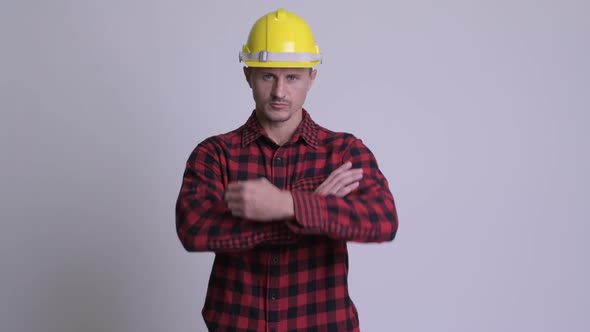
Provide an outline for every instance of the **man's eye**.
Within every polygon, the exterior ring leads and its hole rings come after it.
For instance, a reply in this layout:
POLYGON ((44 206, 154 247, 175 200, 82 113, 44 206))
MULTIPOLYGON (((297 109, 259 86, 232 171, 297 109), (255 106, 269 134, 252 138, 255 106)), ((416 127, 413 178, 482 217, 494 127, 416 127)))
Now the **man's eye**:
POLYGON ((266 80, 267 81, 272 79, 273 77, 273 75, 269 74, 265 74, 262 76, 263 80, 266 80))
POLYGON ((293 81, 297 79, 298 77, 295 75, 288 75, 287 78, 287 80, 293 81))

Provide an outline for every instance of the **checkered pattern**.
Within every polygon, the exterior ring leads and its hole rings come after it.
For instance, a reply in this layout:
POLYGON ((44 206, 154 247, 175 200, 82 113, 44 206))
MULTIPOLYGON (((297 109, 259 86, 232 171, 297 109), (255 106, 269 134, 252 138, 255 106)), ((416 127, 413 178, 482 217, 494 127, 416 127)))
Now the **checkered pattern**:
POLYGON ((229 133, 209 138, 198 145, 189 157, 177 203, 176 220, 178 236, 187 251, 212 251, 216 254, 202 314, 210 331, 258 332, 263 331, 289 332, 293 331, 359 331, 359 323, 356 309, 349 296, 347 283, 348 267, 347 241, 366 242, 392 241, 396 233, 398 222, 393 197, 372 153, 361 141, 350 134, 332 132, 314 123, 308 113, 303 109, 303 120, 289 143, 279 146, 269 140, 253 112, 245 125, 229 133), (295 219, 283 222, 261 223, 233 217, 223 200, 224 188, 232 181, 255 179, 264 176, 279 188, 291 191, 294 203, 295 219), (337 168, 347 161, 351 161, 354 168, 363 168, 363 178, 358 189, 343 198, 316 195, 312 192, 337 168))

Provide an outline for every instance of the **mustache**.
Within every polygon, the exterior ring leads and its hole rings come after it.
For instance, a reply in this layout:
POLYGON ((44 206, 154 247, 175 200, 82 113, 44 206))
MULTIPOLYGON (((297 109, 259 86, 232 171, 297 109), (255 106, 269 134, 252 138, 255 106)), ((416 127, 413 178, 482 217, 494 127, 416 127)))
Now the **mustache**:
POLYGON ((282 98, 273 98, 275 97, 271 98, 270 102, 277 103, 285 103, 290 104, 290 101, 286 99, 282 98))

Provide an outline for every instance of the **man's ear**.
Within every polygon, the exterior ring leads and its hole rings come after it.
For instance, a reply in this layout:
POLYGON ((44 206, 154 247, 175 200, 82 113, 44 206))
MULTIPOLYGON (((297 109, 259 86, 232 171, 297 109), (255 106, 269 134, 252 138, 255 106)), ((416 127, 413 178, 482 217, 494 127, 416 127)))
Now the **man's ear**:
POLYGON ((312 69, 310 73, 310 74, 312 81, 315 80, 317 73, 317 69, 312 69))
POLYGON ((250 83, 251 68, 244 66, 243 69, 243 73, 244 71, 245 78, 250 88, 252 88, 251 81, 250 83))
POLYGON ((310 83, 308 88, 308 92, 309 90, 313 84, 317 75, 317 70, 315 69, 311 69, 310 74, 310 80, 311 78, 310 83))

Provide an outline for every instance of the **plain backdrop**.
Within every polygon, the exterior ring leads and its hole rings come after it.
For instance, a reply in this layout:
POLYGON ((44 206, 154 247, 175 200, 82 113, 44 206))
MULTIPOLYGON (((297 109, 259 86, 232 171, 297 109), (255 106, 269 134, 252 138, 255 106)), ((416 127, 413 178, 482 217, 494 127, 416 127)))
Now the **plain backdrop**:
POLYGON ((590 2, 584 0, 404 1, 113 1, 5 1, 0 2, 0 256, 0 330, 8 332, 141 331, 204 331, 201 315, 213 254, 185 252, 175 234, 174 208, 186 160, 192 149, 206 137, 231 130, 245 122, 254 105, 245 80, 237 56, 255 19, 282 6, 303 16, 311 26, 325 58, 306 104, 314 120, 332 130, 353 132, 373 150, 395 196, 400 218, 399 234, 392 244, 350 244, 350 289, 364 332, 413 331, 590 331, 590 246, 589 242, 590 98, 590 2))

